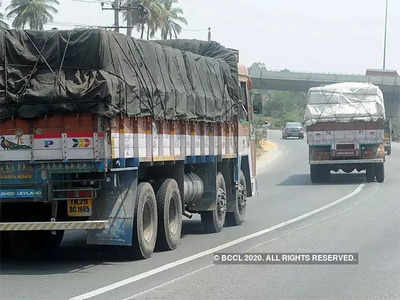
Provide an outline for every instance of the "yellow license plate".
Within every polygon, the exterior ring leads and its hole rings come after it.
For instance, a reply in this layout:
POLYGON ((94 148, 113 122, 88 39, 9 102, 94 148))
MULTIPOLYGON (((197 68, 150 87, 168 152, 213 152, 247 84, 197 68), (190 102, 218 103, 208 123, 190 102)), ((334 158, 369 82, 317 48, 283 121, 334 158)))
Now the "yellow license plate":
POLYGON ((92 199, 79 199, 73 200, 75 199, 71 200, 67 200, 67 204, 68 216, 73 217, 84 217, 91 216, 92 214, 92 199))

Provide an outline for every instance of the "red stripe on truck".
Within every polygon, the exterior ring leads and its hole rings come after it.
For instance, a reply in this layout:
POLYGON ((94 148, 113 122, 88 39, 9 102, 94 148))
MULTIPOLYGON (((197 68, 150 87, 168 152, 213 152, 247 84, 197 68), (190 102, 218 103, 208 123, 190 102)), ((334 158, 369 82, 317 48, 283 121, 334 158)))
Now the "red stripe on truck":
POLYGON ((35 134, 34 137, 36 139, 46 139, 57 138, 61 138, 62 136, 62 134, 60 133, 52 133, 48 134, 35 134))

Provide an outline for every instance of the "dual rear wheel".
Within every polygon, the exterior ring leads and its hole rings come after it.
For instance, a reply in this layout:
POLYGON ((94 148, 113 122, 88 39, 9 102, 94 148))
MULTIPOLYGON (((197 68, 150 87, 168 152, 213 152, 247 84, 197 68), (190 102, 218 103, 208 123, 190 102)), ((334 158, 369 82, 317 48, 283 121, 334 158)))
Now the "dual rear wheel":
POLYGON ((312 183, 319 183, 324 182, 329 180, 331 173, 330 169, 326 166, 322 165, 310 165, 310 175, 312 183))
POLYGON ((376 179, 377 182, 380 183, 384 182, 385 176, 384 164, 383 163, 379 163, 379 164, 368 166, 366 169, 366 177, 368 182, 372 182, 376 179))
POLYGON ((234 199, 228 199, 225 181, 222 173, 217 173, 216 184, 217 190, 216 205, 214 210, 201 213, 201 220, 207 233, 213 233, 220 232, 225 225, 232 226, 236 226, 242 224, 245 218, 246 212, 246 207, 247 189, 245 176, 241 170, 239 174, 237 191, 234 199), (234 201, 233 207, 233 211, 227 212, 227 200, 234 201))
MULTIPOLYGON (((158 250, 172 250, 176 248, 180 241, 182 228, 182 200, 177 182, 173 178, 168 178, 163 181, 156 194, 151 184, 144 182, 139 184, 137 190, 137 198, 135 210, 133 241, 132 245, 129 249, 130 255, 139 258, 149 258, 157 247, 158 250)), ((227 212, 227 190, 225 181, 223 175, 219 172, 216 177, 216 198, 215 209, 209 211, 201 212, 201 221, 207 233, 213 233, 220 232, 225 224, 230 225, 239 225, 244 221, 246 210, 246 200, 247 194, 246 181, 243 172, 239 172, 238 190, 236 194, 233 212, 227 212)))
POLYGON ((215 209, 208 211, 201 212, 201 221, 203 225, 206 232, 209 233, 213 233, 220 232, 224 225, 226 216, 227 204, 227 198, 225 181, 223 175, 219 172, 216 178, 216 202, 215 209))
POLYGON ((136 206, 135 211, 134 225, 135 231, 133 235, 132 253, 134 257, 141 258, 150 258, 156 247, 160 250, 171 250, 176 248, 181 237, 182 221, 182 204, 177 182, 173 179, 166 179, 162 184, 158 190, 157 195, 155 195, 153 188, 149 183, 143 182, 138 185, 136 206))

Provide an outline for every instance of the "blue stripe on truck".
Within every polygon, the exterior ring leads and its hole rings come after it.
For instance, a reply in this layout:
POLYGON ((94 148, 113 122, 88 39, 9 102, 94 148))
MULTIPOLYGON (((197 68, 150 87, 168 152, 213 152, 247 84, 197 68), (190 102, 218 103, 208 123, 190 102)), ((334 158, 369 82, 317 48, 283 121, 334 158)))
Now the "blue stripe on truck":
POLYGON ((19 198, 37 198, 42 197, 42 190, 32 189, 15 189, 11 190, 0 190, 0 199, 19 198))

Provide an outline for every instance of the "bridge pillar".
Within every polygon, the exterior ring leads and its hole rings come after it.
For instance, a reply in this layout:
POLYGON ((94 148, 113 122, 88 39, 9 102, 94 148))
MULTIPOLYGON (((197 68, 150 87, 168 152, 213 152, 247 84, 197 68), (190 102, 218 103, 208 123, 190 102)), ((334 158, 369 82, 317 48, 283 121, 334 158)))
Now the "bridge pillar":
POLYGON ((397 88, 390 93, 384 93, 385 106, 386 116, 387 120, 389 117, 391 120, 394 133, 394 137, 399 138, 400 136, 400 89, 398 88, 397 88))

